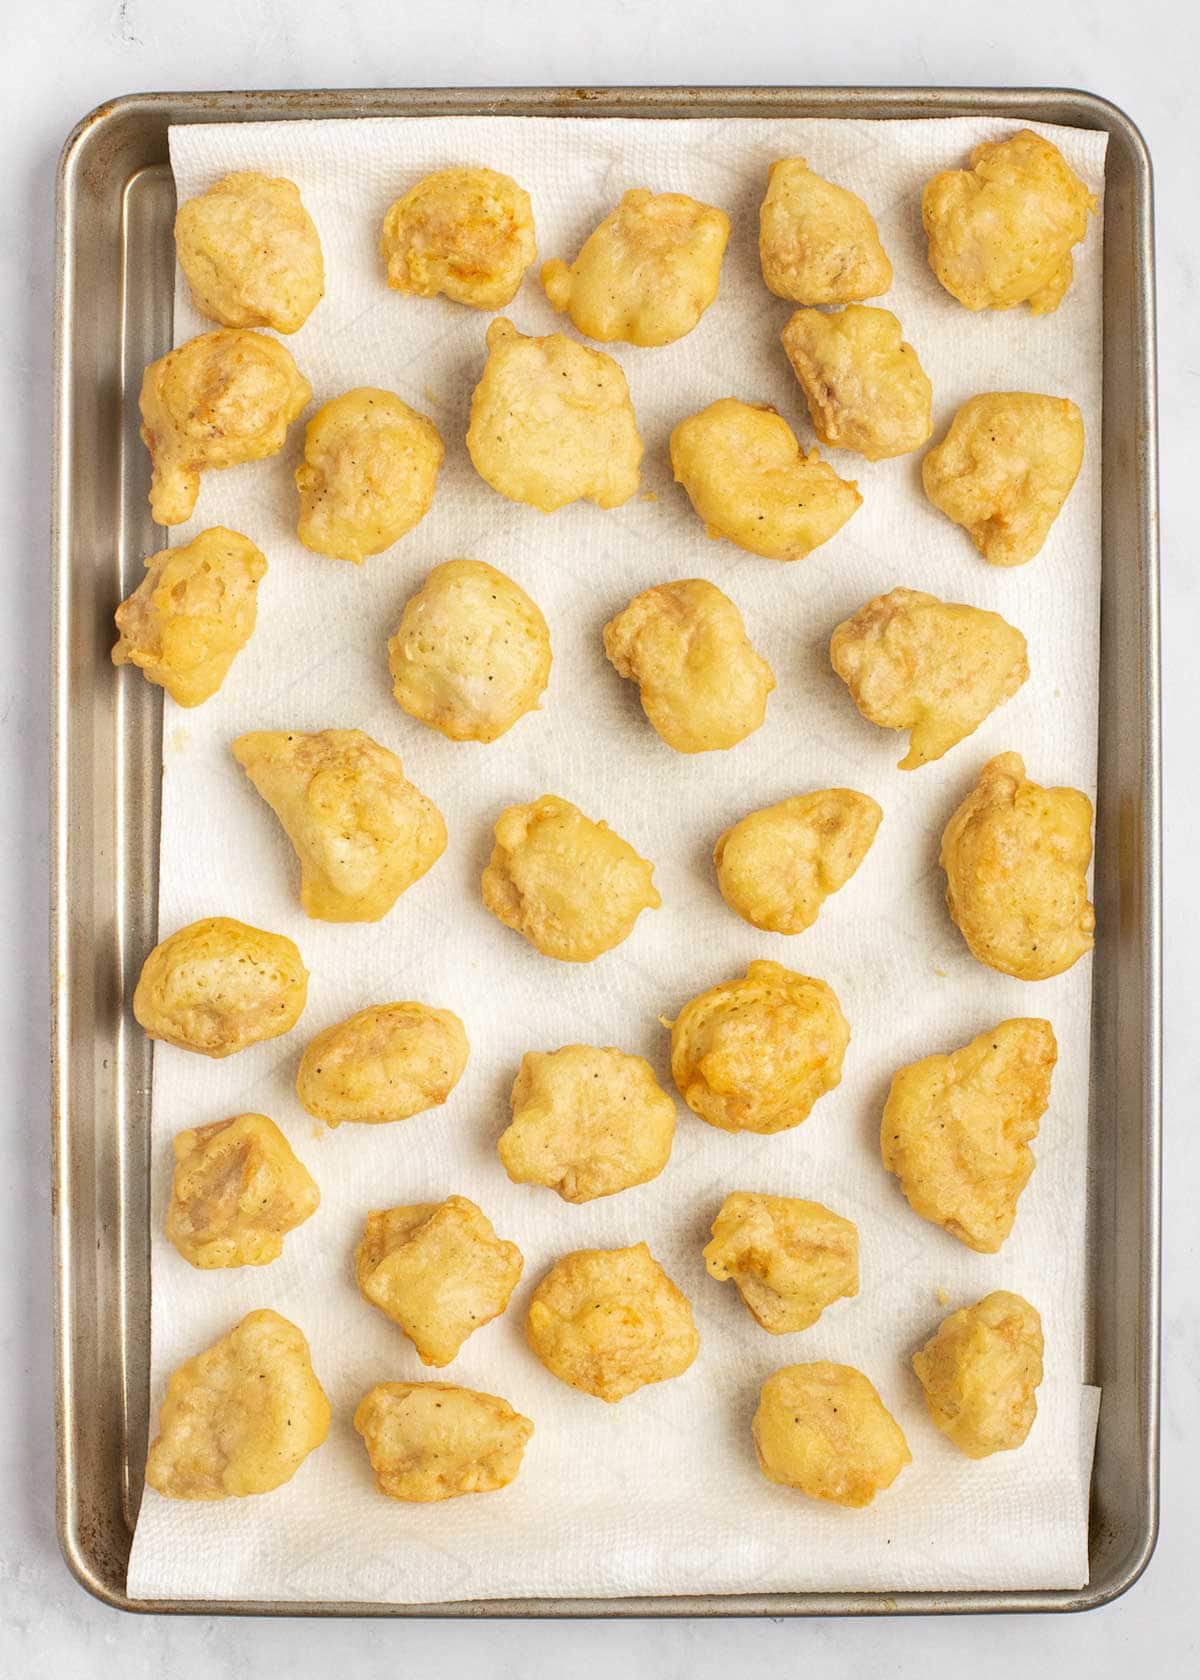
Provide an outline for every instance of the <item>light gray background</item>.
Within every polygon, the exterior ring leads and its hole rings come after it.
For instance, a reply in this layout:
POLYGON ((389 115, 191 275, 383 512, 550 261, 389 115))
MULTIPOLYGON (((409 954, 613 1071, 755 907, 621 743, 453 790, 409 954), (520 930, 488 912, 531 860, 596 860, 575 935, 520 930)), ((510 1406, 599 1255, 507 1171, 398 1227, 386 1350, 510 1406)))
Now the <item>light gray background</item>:
POLYGON ((1197 1659, 1200 1336, 1198 1142, 1191 1111, 1200 1066, 1192 1032, 1200 891, 1185 876, 1197 816, 1190 749, 1200 706, 1184 683, 1200 628, 1200 597, 1183 512, 1200 440, 1196 127, 1192 78, 1200 50, 1200 18, 1193 0, 1145 0, 1137 6, 1100 1, 840 0, 824 8, 791 0, 582 0, 574 6, 542 0, 321 0, 284 7, 270 0, 42 0, 10 17, 0 69, 6 144, 0 188, 0 342, 9 410, 0 430, 6 656, 0 664, 0 947, 8 958, 0 995, 0 1087, 9 1097, 0 1137, 0 1676, 17 1680, 223 1676, 263 1668, 303 1680, 335 1668, 350 1680, 403 1673, 589 1679, 612 1671, 664 1680, 751 1668, 768 1677, 816 1664, 824 1680, 857 1674, 947 1676, 968 1665, 979 1680, 1015 1672, 1107 1676, 1140 1664, 1168 1678, 1192 1671, 1197 1659), (1081 1618, 823 1623, 352 1624, 125 1618, 89 1600, 67 1575, 54 1542, 48 1211, 45 945, 48 481, 54 162, 75 118, 110 95, 148 88, 774 81, 1085 86, 1122 104, 1142 127, 1155 160, 1158 190, 1167 770, 1166 1111, 1163 1535, 1147 1576, 1119 1603, 1081 1618))

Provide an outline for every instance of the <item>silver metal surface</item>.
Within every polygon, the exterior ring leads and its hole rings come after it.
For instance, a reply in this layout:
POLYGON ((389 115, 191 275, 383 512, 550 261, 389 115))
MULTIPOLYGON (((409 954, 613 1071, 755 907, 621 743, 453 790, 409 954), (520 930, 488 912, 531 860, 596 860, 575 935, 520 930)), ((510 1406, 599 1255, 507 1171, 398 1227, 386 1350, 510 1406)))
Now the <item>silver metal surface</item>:
POLYGON ((54 526, 52 1035, 59 1528, 64 1557, 84 1587, 109 1603, 132 1610, 343 1615, 571 1616, 860 1614, 1080 1609, 1106 1602, 1130 1586, 1150 1559, 1157 1531, 1160 1063, 1158 630, 1153 248, 1150 162, 1137 128, 1109 102, 1078 91, 980 89, 705 89, 418 90, 144 95, 112 101, 81 121, 64 148, 59 179, 54 526), (1087 1378, 1103 1389, 1091 1498, 1091 1584, 1080 1592, 842 1593, 467 1602, 432 1607, 343 1603, 134 1602, 126 1594, 126 1571, 148 1437, 150 1047, 123 1007, 155 930, 162 700, 134 671, 115 673, 109 661, 113 608, 141 576, 141 557, 159 545, 145 504, 148 464, 136 436, 136 396, 143 366, 171 344, 174 192, 168 163, 167 126, 202 121, 449 114, 659 117, 815 116, 866 119, 990 114, 1101 129, 1108 133, 1104 265, 1103 560, 1095 964, 1088 1239, 1090 1310, 1087 1378))

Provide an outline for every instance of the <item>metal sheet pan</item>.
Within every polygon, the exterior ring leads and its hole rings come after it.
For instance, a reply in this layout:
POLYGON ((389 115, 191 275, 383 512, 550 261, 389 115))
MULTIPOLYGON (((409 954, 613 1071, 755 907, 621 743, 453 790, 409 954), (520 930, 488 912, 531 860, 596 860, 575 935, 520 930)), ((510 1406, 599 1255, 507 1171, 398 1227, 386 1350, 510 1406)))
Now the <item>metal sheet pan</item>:
POLYGON ((1151 164, 1139 132, 1121 111, 1094 95, 1061 89, 633 88, 208 93, 129 96, 101 106, 79 124, 64 146, 59 177, 55 373, 52 696, 53 717, 52 1114, 56 1306, 59 1535, 66 1562, 88 1591, 122 1609, 164 1612, 351 1615, 572 1616, 864 1614, 1082 1609, 1111 1600, 1134 1582, 1152 1555, 1157 1529, 1160 1073, 1160 778, 1155 366, 1151 164), (126 1571, 148 1433, 150 1048, 124 1008, 156 925, 161 697, 150 685, 111 680, 111 610, 141 575, 141 557, 159 545, 146 505, 147 462, 137 438, 136 394, 142 371, 172 340, 174 194, 166 140, 171 123, 450 114, 662 117, 814 116, 865 119, 988 114, 1101 129, 1108 133, 1105 203, 1101 695, 1088 1253, 1091 1305, 1086 1379, 1104 1389, 1090 1500, 1090 1585, 1079 1591, 782 1594, 472 1602, 441 1605, 131 1601, 126 1571))

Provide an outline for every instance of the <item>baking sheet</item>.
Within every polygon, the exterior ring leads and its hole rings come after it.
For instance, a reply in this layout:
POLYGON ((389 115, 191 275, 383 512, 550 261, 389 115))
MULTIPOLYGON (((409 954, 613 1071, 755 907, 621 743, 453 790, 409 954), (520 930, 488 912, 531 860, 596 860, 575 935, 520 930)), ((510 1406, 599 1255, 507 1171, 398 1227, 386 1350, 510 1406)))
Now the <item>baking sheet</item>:
MULTIPOLYGON (((1081 1146, 1086 1110, 1087 971, 1033 989, 975 969, 937 905, 936 832, 987 752, 1020 745, 1033 775, 1093 785, 1095 688, 1044 681, 1069 643, 1076 664, 1093 665, 1099 521, 1071 517, 1096 501, 1097 449, 1039 566, 1011 577, 992 573, 916 495, 910 461, 859 471, 868 502, 842 537, 799 567, 781 568, 706 541, 669 482, 661 447, 672 420, 728 388, 799 414, 765 297, 752 272, 752 194, 734 192, 728 172, 758 182, 763 159, 793 149, 854 185, 881 126, 739 125, 737 163, 693 123, 682 148, 648 132, 652 158, 630 156, 631 124, 587 123, 578 178, 559 145, 554 166, 576 224, 539 203, 534 164, 502 157, 500 131, 487 135, 487 156, 532 186, 544 253, 568 249, 622 187, 644 177, 725 203, 739 222, 717 311, 672 351, 621 352, 650 452, 643 484, 660 498, 609 515, 582 508, 549 520, 502 503, 474 479, 458 440, 484 321, 427 303, 417 345, 401 342, 415 305, 386 295, 368 318, 338 319, 332 294, 293 346, 320 399, 353 382, 388 382, 437 419, 452 447, 435 511, 411 538, 360 576, 305 554, 288 537, 287 460, 209 480, 200 512, 250 531, 273 558, 257 635, 217 703, 167 720, 162 927, 218 908, 293 933, 314 970, 313 1000, 298 1038, 372 998, 404 990, 461 1008, 477 1046, 472 1068, 444 1114, 408 1123, 402 1139, 317 1138, 287 1090, 298 1046, 266 1046, 216 1070, 169 1051, 158 1054, 157 1156, 171 1130, 244 1106, 264 1107, 285 1125, 324 1187, 322 1263, 348 1248, 384 1177, 393 1201, 464 1190, 526 1249, 527 1279, 507 1319, 474 1338, 449 1374, 505 1393, 541 1424, 520 1482, 500 1497, 454 1506, 453 1533, 375 1500, 345 1414, 370 1380, 420 1372, 408 1345, 357 1300, 342 1262, 319 1291, 303 1251, 319 1221, 292 1236, 284 1261, 259 1277, 198 1278, 169 1250, 155 1253, 155 1368, 160 1373, 254 1304, 295 1305, 342 1420, 329 1444, 284 1493, 239 1509, 236 1536, 169 1533, 180 1512, 149 1495, 130 1574, 132 1592, 188 1594, 169 1570, 175 1547, 203 1593, 278 1596, 282 1568, 290 1592, 411 1598, 564 1591, 695 1591, 810 1586, 1039 1585, 1021 1489, 947 1487, 961 1469, 921 1416, 903 1356, 939 1319, 935 1286, 962 1300, 1001 1284, 1022 1288, 1021 1252, 1050 1237, 1066 1249, 1054 1303, 1041 1299, 1052 1350, 1041 1422, 1019 1461, 1048 1513, 1072 1490, 1083 1557, 1086 1478, 1049 1419, 1079 1414, 1081 1146), (727 1139, 683 1115, 673 1164, 655 1185, 580 1210, 507 1183, 490 1149, 519 1050, 584 1036, 663 1055, 653 1016, 755 955, 772 955, 832 981, 857 1032, 843 1085, 800 1131, 780 1139, 727 1139), (971 1257, 909 1215, 870 1148, 880 1092, 893 1065, 1016 1012, 1050 1013, 1064 1056, 1011 1255, 971 1257), (418 920, 417 888, 378 930, 328 929, 305 922, 288 896, 285 850, 224 752, 239 727, 358 722, 401 751, 411 774, 444 806, 454 838, 418 920), (862 724, 819 657, 827 629, 869 594, 902 581, 1005 610, 1029 634, 1035 675, 1022 694, 947 762, 906 779, 893 770, 897 741, 862 724), (453 748, 402 717, 388 699, 378 651, 404 596, 431 562, 455 552, 477 552, 530 586, 552 620, 558 665, 545 711, 494 748, 453 748), (547 787, 610 819, 655 860, 668 907, 593 972, 553 971, 481 912, 472 890, 496 808, 547 787), (638 586, 686 571, 668 563, 687 550, 694 570, 730 590, 782 681, 763 732, 722 760, 678 761, 657 743, 598 652, 597 627, 638 586), (645 1235, 696 1303, 705 1349, 691 1374, 609 1412, 554 1385, 520 1348, 516 1313, 541 1268, 563 1248, 645 1235), (918 1463, 856 1528, 853 1566, 836 1556, 845 1520, 758 1485, 744 1428, 759 1379, 778 1362, 825 1355, 863 1364, 906 1426, 918 1463), (700 860, 721 825, 753 803, 841 779, 878 796, 888 815, 871 860, 814 930, 794 942, 753 933, 725 912, 700 860), (737 1185, 817 1194, 861 1223, 865 1290, 801 1338, 770 1343, 703 1274, 697 1249, 720 1196, 737 1185), (959 1533, 938 1576, 911 1523, 947 1497, 988 1524, 985 1577, 974 1576, 959 1533), (294 1524, 308 1505, 338 1512, 359 1555, 296 1566, 294 1524), (223 817, 207 864, 193 817, 173 803, 173 780, 223 817), (538 995, 478 1032, 485 1004, 524 985, 538 995), (523 1540, 489 1584, 477 1571, 514 1527, 523 1540), (1027 1531, 1008 1557, 989 1529, 1008 1514, 1027 1531), (640 1489, 636 1549, 621 1546, 631 1485, 640 1489), (318 645, 300 671, 292 611, 318 645), (363 1558, 361 1497, 381 1553, 363 1558), (744 1515, 757 1499, 771 1534, 764 1544, 744 1515), (564 1559, 562 1522, 589 1533, 564 1559), (739 343, 733 323, 757 316, 757 334, 739 343), (647 1510, 669 1517, 659 1536, 647 1535, 647 1510), (688 948, 652 926, 673 919, 688 948)), ((1071 393, 1098 439, 1099 357, 1054 359, 1051 338, 1031 366, 1027 322, 969 317, 970 348, 950 344, 947 300, 924 271, 904 185, 886 202, 869 192, 899 276, 890 298, 934 379, 940 423, 970 391, 1008 383, 1071 393)), ((299 180, 331 251, 330 214, 354 224, 345 202, 320 209, 310 126, 291 125, 296 160, 270 161, 299 180)), ((1070 305, 1098 337, 1100 255, 1095 227, 1070 305)), ((546 330, 550 312, 528 284, 510 312, 525 330, 546 330)), ((967 149, 943 131, 933 160, 905 160, 917 180, 967 149)), ((262 159, 263 131, 226 166, 262 159)), ((179 309, 177 338, 200 327, 179 309)), ((433 165, 406 151, 403 173, 433 165)))

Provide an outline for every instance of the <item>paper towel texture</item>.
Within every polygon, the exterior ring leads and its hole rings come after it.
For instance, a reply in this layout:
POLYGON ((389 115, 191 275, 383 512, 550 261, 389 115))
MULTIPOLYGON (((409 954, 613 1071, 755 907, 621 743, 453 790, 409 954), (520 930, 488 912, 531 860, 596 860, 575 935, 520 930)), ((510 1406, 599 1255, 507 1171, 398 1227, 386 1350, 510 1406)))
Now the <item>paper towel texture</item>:
MULTIPOLYGON (((1087 1490, 1095 1396, 1082 1390, 1090 958, 1059 979, 1029 986, 978 966, 946 914, 937 856, 941 829, 989 756, 1016 748, 1034 780, 1095 789, 1100 552, 1101 222, 1093 222, 1059 313, 967 313, 939 287, 926 265, 918 202, 924 180, 1017 124, 963 119, 918 122, 464 118, 182 127, 170 135, 180 199, 243 167, 295 179, 324 240, 328 295, 289 344, 319 403, 356 384, 385 385, 436 421, 448 450, 432 511, 414 532, 360 569, 307 553, 294 539, 299 424, 278 458, 205 477, 196 517, 174 540, 220 522, 249 534, 269 556, 256 633, 216 698, 186 714, 166 701, 160 907, 162 933, 203 915, 228 914, 294 937, 312 972, 308 1009, 293 1034, 219 1063, 160 1046, 155 1055, 152 1404, 173 1368, 257 1306, 271 1306, 303 1327, 335 1413, 329 1440, 285 1488, 267 1497, 190 1507, 145 1494, 129 1572, 134 1597, 432 1602, 503 1597, 860 1589, 1075 1587, 1087 1579, 1087 1490), (922 495, 916 456, 873 465, 839 451, 829 459, 865 496, 849 526, 805 561, 785 566, 709 540, 671 477, 666 446, 673 423, 723 394, 776 405, 808 444, 813 432, 777 338, 790 309, 765 291, 757 266, 757 211, 770 161, 794 154, 866 197, 896 270, 887 298, 933 381, 937 437, 964 398, 993 388, 1067 394, 1082 407, 1089 439, 1081 476, 1041 555, 1022 569, 992 569, 922 495), (641 496, 615 512, 579 504, 548 517, 498 497, 473 472, 463 441, 488 315, 387 291, 375 248, 386 205, 425 171, 474 162, 509 172, 532 193, 541 258, 570 255, 628 186, 683 191, 726 208, 734 224, 718 300, 691 335, 664 349, 618 348, 646 445, 641 496), (721 1134, 681 1107, 672 1162, 652 1184, 579 1207, 507 1180, 494 1150, 520 1054, 582 1040, 647 1055, 670 1089, 665 1014, 755 957, 770 957, 832 984, 853 1030, 842 1083, 800 1128, 774 1137, 721 1134), (372 1383, 428 1376, 405 1337, 357 1295, 350 1258, 368 1208, 469 1195, 525 1254, 525 1274, 506 1316, 476 1333, 440 1377, 503 1395, 537 1425, 518 1481, 503 1492, 421 1508, 380 1498, 350 1417, 372 1383), (879 1113, 893 1069, 1022 1013, 1051 1018, 1061 1057, 1014 1233, 999 1256, 977 1255, 915 1216, 878 1160, 879 1113), (334 927, 303 917, 291 847, 228 753, 241 730, 360 726, 393 750, 447 818, 448 852, 379 925, 334 927), (826 658, 829 631, 871 596, 902 584, 1000 611, 1027 634, 1032 677, 1018 695, 942 761, 907 776, 895 768, 905 740, 862 721, 826 658), (542 709, 488 746, 451 743, 404 715, 390 698, 385 645, 405 601, 435 562, 478 557, 516 578, 548 616, 556 660, 542 709), (709 578, 732 596, 778 680, 764 727, 735 749, 686 759, 663 746, 603 656, 600 627, 638 589, 688 575, 709 578), (580 967, 544 959, 482 909, 478 881, 502 807, 555 792, 610 823, 654 863, 663 902, 614 953, 580 967), (702 1351, 687 1375, 610 1406, 558 1384, 525 1348, 521 1323, 532 1286, 563 1251, 644 1240, 695 1305, 702 1351), (251 1108, 275 1118, 321 1186, 322 1207, 263 1271, 194 1272, 161 1236, 174 1132, 251 1108), (823 1357, 862 1367, 905 1429, 915 1462, 868 1511, 824 1508, 760 1478, 748 1429, 761 1380, 779 1365, 823 1357), (794 938, 755 932, 722 904, 710 855, 721 829, 753 807, 826 785, 851 785, 879 800, 885 819, 868 859, 811 930, 794 938), (454 1008, 467 1024, 473 1054, 446 1107, 397 1125, 326 1130, 301 1111, 292 1088, 299 1053, 314 1032, 370 1003, 411 997, 454 1008), (700 1251, 719 1203, 735 1187, 816 1198, 859 1224, 863 1289, 800 1335, 770 1338, 705 1270, 700 1251), (969 1463, 932 1426, 907 1360, 948 1311, 1000 1286, 1024 1292, 1043 1313, 1047 1365, 1036 1426, 1022 1451, 969 1463)), ((1045 128, 1095 193, 1103 192, 1104 135, 1045 128)), ((527 333, 561 328, 531 273, 507 314, 527 333)), ((179 281, 175 342, 205 329, 179 281)))

